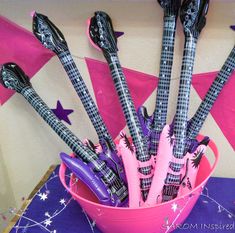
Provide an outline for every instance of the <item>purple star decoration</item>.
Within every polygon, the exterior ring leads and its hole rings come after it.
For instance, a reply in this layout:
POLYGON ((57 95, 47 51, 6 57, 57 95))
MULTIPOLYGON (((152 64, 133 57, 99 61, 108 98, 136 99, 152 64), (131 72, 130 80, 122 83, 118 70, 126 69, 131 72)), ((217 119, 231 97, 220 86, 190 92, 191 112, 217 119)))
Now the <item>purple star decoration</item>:
POLYGON ((75 111, 71 109, 64 109, 62 106, 60 101, 58 99, 56 109, 51 109, 53 112, 59 119, 64 121, 70 125, 71 125, 71 123, 68 117, 68 115, 69 115, 75 111))
POLYGON ((123 35, 124 35, 124 32, 118 31, 114 31, 114 33, 117 39, 123 35))
POLYGON ((230 28, 235 31, 235 25, 231 25, 230 28))
POLYGON ((124 36, 124 32, 119 31, 115 31, 115 35, 117 39, 118 38, 122 36, 123 34, 124 36))

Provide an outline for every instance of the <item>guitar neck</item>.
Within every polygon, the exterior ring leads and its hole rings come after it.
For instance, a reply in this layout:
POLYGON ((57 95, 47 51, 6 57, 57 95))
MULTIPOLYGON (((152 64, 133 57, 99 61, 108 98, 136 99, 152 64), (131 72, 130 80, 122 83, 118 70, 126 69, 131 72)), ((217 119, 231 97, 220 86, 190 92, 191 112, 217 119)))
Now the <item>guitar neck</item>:
POLYGON ((235 47, 234 47, 229 55, 222 68, 215 79, 208 91, 202 102, 199 107, 192 119, 191 119, 189 128, 187 133, 187 137, 191 139, 195 139, 198 134, 202 126, 212 107, 229 78, 231 76, 235 69, 235 47))
POLYGON ((177 106, 174 124, 175 145, 173 153, 176 158, 183 158, 184 154, 185 147, 186 141, 186 135, 188 115, 188 112, 190 96, 191 81, 192 77, 194 62, 196 49, 197 39, 190 37, 186 36, 182 65, 181 71, 180 82, 177 106))
POLYGON ((83 144, 66 126, 56 117, 52 111, 38 95, 32 87, 28 87, 23 89, 21 93, 30 104, 44 120, 57 134, 71 149, 76 155, 80 156, 83 160, 83 161, 88 162, 92 161, 98 158, 94 153, 90 153, 90 151, 83 144))
POLYGON ((73 59, 69 51, 67 51, 59 54, 58 56, 67 74, 83 105, 96 131, 99 138, 99 140, 104 139, 108 139, 112 146, 114 150, 115 149, 115 145, 110 134, 109 133, 103 120, 97 108, 95 103, 90 95, 85 83, 81 76, 73 59))
POLYGON ((160 64, 160 69, 158 85, 157 92, 156 103, 154 113, 153 125, 154 129, 158 132, 161 132, 166 123, 167 117, 167 111, 169 94, 171 75, 172 68, 173 62, 174 48, 175 36, 177 16, 165 16, 164 19, 163 35, 162 42, 162 46, 160 64))
POLYGON ((129 129, 134 145, 135 145, 136 153, 138 160, 142 161, 146 161, 150 158, 147 152, 146 140, 141 129, 140 125, 134 105, 133 101, 130 94, 129 89, 127 85, 126 80, 121 67, 118 57, 116 53, 112 53, 108 55, 107 54, 106 58, 109 64, 110 69, 112 78, 123 110, 124 115, 126 119, 127 125, 129 129))
MULTIPOLYGON (((104 53, 105 56, 110 68, 111 74, 119 99, 126 121, 133 143, 135 147, 135 152, 137 159, 142 162, 149 161, 150 157, 147 146, 147 141, 142 131, 137 115, 132 98, 131 97, 126 81, 125 77, 122 70, 118 57, 116 53, 110 53, 108 54, 104 53)), ((147 195, 151 185, 152 177, 144 177, 140 179, 140 187, 142 191, 142 195, 144 200, 146 200, 147 195)), ((142 175, 151 175, 152 166, 151 165, 147 166, 141 167, 140 166, 139 171, 142 175)))
POLYGON ((44 120, 57 134, 72 150, 75 154, 81 158, 84 162, 91 163, 96 172, 101 175, 101 177, 104 181, 106 183, 112 186, 113 189, 111 189, 114 193, 121 194, 118 196, 126 195, 126 188, 124 184, 118 178, 116 174, 107 166, 105 162, 99 159, 98 156, 85 146, 54 114, 38 95, 32 87, 25 87, 21 93, 30 104, 44 120))

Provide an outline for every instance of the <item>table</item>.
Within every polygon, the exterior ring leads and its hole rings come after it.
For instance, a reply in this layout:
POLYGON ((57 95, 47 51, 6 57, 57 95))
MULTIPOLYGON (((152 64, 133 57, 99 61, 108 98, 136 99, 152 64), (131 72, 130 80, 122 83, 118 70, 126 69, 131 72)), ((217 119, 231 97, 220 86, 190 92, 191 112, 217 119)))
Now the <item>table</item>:
MULTIPOLYGON (((42 233, 46 232, 55 233, 101 233, 94 223, 81 208, 78 204, 65 189, 60 182, 58 172, 60 166, 52 166, 45 175, 26 201, 21 209, 12 220, 9 225, 5 230, 4 233, 42 233)), ((225 233, 235 232, 235 179, 229 178, 225 178, 211 177, 206 186, 201 194, 197 203, 183 225, 175 226, 175 233, 192 232, 192 233, 201 232, 207 233, 218 232, 227 232, 225 233)))

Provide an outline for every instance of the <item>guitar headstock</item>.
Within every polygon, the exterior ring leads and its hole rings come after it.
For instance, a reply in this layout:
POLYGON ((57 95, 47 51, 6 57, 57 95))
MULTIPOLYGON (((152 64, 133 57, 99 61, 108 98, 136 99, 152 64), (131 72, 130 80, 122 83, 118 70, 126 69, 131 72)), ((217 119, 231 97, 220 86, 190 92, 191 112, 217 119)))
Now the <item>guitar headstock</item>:
POLYGON ((180 8, 181 2, 181 0, 158 0, 159 3, 164 10, 165 17, 166 16, 177 16, 180 8))
POLYGON ((209 0, 184 0, 181 7, 180 17, 183 25, 185 34, 193 36, 194 38, 198 38, 199 35, 202 30, 206 24, 206 16, 208 11, 209 5, 209 0))
POLYGON ((6 63, 2 65, 0 73, 0 83, 6 88, 14 90, 20 93, 24 87, 31 87, 31 82, 30 84, 29 78, 24 72, 17 64, 13 63, 6 63))
POLYGON ((42 45, 48 49, 52 50, 54 53, 58 54, 68 49, 67 43, 61 31, 50 21, 48 17, 42 14, 34 12, 33 17, 33 32, 36 37, 42 44, 42 45))
POLYGON ((117 39, 115 35, 111 19, 106 13, 101 11, 97 11, 94 16, 90 19, 88 27, 88 35, 92 43, 96 48, 100 49, 105 53, 109 53, 116 52, 118 51, 117 46, 117 39))

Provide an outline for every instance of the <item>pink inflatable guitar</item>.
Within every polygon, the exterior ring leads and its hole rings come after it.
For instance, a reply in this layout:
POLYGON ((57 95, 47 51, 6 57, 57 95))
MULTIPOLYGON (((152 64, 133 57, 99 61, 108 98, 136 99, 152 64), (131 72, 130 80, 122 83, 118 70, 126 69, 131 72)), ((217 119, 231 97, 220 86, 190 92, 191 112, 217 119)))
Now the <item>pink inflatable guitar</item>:
MULTIPOLYGON (((165 202, 174 199, 178 194, 181 185, 187 175, 189 164, 189 160, 194 157, 188 152, 187 137, 187 126, 190 91, 193 68, 197 41, 201 31, 204 27, 206 23, 206 15, 208 10, 209 0, 204 1, 200 0, 184 0, 182 4, 180 17, 183 25, 185 37, 184 53, 183 56, 179 91, 178 96, 177 107, 174 122, 173 133, 169 126, 165 126, 160 137, 157 159, 155 168, 153 181, 150 190, 146 205, 151 205, 157 202, 165 202)), ((204 147, 198 149, 204 152, 204 147)))
MULTIPOLYGON (((137 158, 138 162, 138 167, 133 167, 133 169, 138 169, 140 176, 135 178, 140 180, 140 185, 142 192, 143 199, 146 199, 151 183, 153 173, 152 172, 151 156, 148 153, 147 141, 142 131, 130 92, 118 57, 117 50, 117 40, 115 36, 111 19, 106 13, 101 11, 97 11, 93 17, 88 20, 88 36, 92 44, 93 45, 100 50, 101 50, 108 63, 116 91, 118 95, 119 99, 126 121, 133 143, 135 147, 135 154, 137 158)), ((134 166, 134 162, 128 165, 130 166, 134 166)))

